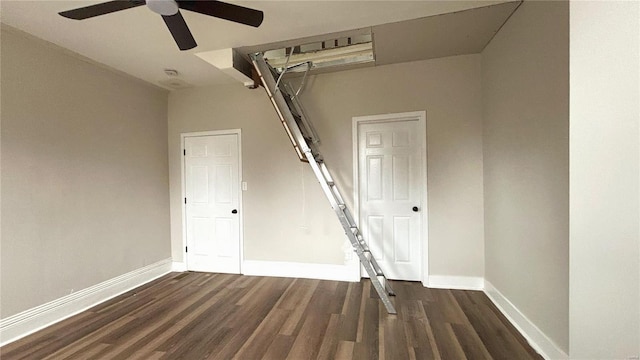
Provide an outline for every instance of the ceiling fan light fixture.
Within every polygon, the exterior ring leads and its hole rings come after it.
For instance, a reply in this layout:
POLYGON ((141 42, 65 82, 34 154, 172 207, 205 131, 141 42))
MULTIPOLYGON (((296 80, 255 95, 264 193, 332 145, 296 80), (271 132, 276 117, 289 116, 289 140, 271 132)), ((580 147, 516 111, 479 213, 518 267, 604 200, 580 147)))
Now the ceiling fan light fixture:
POLYGON ((146 4, 150 10, 156 13, 161 15, 168 16, 174 15, 178 13, 179 7, 177 3, 173 0, 146 0, 146 4))
POLYGON ((82 20, 145 5, 153 12, 160 15, 181 51, 192 49, 197 45, 179 9, 181 9, 246 25, 257 27, 262 23, 264 15, 261 11, 227 3, 217 0, 202 0, 196 1, 188 0, 112 0, 96 4, 61 12, 58 14, 68 19, 82 20))

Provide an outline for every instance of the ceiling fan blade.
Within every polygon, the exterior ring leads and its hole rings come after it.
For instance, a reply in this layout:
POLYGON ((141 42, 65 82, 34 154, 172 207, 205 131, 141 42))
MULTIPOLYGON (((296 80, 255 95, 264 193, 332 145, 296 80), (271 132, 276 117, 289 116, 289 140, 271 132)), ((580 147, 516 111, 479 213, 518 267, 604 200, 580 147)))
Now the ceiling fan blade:
POLYGON ((115 0, 93 5, 61 12, 58 14, 64 17, 77 20, 81 20, 114 12, 140 6, 145 4, 145 0, 115 0))
POLYGON ((197 46, 197 45, 185 21, 180 12, 175 13, 177 14, 167 16, 163 15, 162 17, 173 37, 180 50, 188 50, 193 48, 197 46))
POLYGON ((178 0, 177 2, 180 8, 191 11, 207 15, 216 17, 235 22, 256 27, 260 26, 263 20, 264 16, 262 11, 231 4, 219 1, 198 1, 178 0))

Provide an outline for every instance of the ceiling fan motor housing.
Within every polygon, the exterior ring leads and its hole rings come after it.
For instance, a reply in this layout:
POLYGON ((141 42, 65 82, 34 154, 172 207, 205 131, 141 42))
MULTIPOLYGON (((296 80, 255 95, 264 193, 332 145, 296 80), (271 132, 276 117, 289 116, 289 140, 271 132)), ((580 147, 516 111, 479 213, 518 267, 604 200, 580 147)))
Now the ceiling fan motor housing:
POLYGON ((173 0, 146 0, 146 4, 150 10, 158 14, 166 16, 174 15, 178 12, 179 8, 178 4, 173 0))
POLYGON ((180 9, 215 17, 254 27, 260 26, 264 16, 262 11, 231 4, 216 0, 200 0, 196 1, 178 0, 113 0, 105 2, 65 11, 58 13, 63 17, 76 20, 82 20, 145 5, 152 11, 162 16, 164 21, 180 50, 188 50, 197 46, 196 42, 179 10, 180 9))

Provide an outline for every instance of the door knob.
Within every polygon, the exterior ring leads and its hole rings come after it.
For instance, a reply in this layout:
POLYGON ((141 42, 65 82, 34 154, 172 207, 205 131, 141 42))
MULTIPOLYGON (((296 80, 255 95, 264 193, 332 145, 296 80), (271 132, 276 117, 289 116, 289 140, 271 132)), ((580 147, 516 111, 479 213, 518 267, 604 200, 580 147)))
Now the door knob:
POLYGON ((234 209, 230 212, 233 214, 237 214, 238 212, 238 210, 236 209, 234 209))
POLYGON ((416 206, 415 206, 411 209, 415 212, 418 212, 419 210, 420 209, 416 206))

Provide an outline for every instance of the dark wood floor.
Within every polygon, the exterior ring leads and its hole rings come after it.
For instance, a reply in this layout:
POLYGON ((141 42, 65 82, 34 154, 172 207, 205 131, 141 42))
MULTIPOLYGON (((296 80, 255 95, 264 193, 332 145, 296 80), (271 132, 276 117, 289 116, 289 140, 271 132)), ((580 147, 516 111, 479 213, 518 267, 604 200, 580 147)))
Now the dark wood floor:
POLYGON ((359 283, 198 273, 172 273, 32 335, 0 348, 1 359, 278 359, 541 359, 482 292, 430 289, 414 282, 394 282, 398 315, 388 315, 367 279, 359 283))

